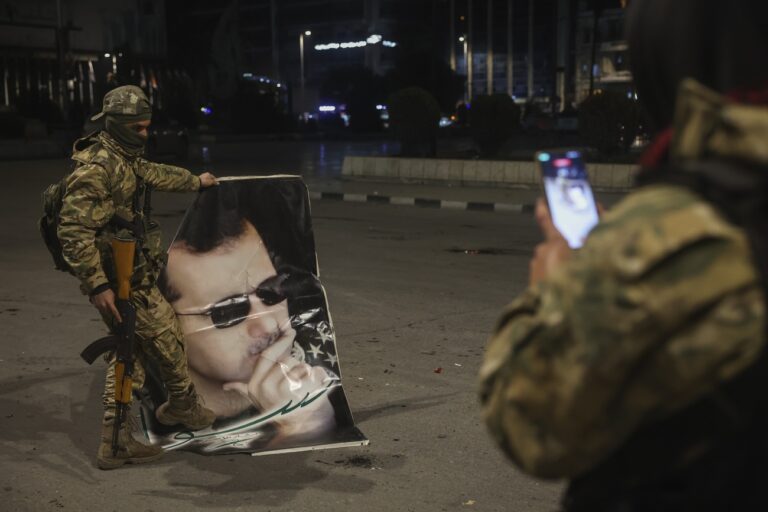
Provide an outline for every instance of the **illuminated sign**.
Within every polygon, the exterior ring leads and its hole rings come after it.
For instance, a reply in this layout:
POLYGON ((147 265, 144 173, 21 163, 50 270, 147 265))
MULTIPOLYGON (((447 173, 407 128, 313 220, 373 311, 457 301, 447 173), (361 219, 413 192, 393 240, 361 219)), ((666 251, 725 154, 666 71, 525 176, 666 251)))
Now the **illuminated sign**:
POLYGON ((372 34, 364 40, 338 43, 334 42, 322 44, 317 44, 313 47, 316 51, 320 51, 344 49, 359 48, 371 45, 381 44, 386 47, 393 48, 397 46, 397 43, 392 41, 384 40, 382 36, 378 34, 372 34))

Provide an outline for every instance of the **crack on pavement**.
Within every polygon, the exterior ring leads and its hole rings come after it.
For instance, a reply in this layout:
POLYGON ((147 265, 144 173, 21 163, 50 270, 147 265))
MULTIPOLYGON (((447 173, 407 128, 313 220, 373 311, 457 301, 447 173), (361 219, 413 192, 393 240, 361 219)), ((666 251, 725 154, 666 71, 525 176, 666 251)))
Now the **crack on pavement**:
POLYGON ((358 425, 361 425, 369 419, 379 416, 387 416, 405 413, 433 407, 444 404, 448 398, 461 394, 461 392, 453 392, 401 400, 382 404, 374 407, 356 410, 353 414, 358 425))
POLYGON ((32 299, 20 298, 8 299, 4 298, 0 298, 0 303, 11 303, 25 305, 37 306, 41 305, 71 307, 86 308, 90 309, 94 306, 86 302, 71 302, 47 300, 36 297, 32 299))
POLYGON ((501 248, 489 247, 467 248, 460 248, 456 246, 445 249, 446 252, 470 255, 510 255, 529 256, 533 253, 533 248, 501 248))
MULTIPOLYGON (((434 317, 412 321, 403 325, 406 327, 412 328, 418 325, 430 323, 448 318, 452 318, 470 315, 475 315, 479 313, 488 313, 487 307, 479 310, 446 313, 446 314, 434 317)), ((337 336, 341 335, 347 337, 365 335, 383 332, 388 332, 395 331, 404 326, 400 325, 396 327, 386 327, 370 330, 347 333, 341 333, 337 332, 337 336)))
POLYGON ((338 216, 324 216, 312 215, 313 220, 335 220, 347 222, 361 222, 364 220, 358 218, 338 216))

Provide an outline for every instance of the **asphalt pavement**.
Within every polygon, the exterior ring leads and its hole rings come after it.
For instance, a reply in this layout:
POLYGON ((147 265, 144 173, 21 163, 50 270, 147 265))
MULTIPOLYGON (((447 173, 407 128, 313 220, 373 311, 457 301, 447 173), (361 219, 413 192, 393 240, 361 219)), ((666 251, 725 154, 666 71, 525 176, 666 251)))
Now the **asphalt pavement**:
MULTIPOLYGON (((34 224, 40 213, 39 192, 63 174, 64 160, 1 162, 0 235, 3 241, 0 256, 0 317, 4 326, 0 346, 0 510, 19 511, 76 510, 153 511, 251 510, 296 511, 332 510, 549 512, 557 509, 563 484, 533 480, 515 469, 491 442, 480 420, 475 381, 486 339, 502 307, 525 287, 529 254, 539 238, 531 215, 325 200, 312 201, 313 219, 320 268, 336 330, 343 383, 359 428, 371 439, 371 446, 260 457, 240 456, 205 456, 173 452, 158 463, 106 472, 95 469, 104 365, 86 366, 78 355, 83 346, 105 332, 95 310, 79 293, 74 278, 54 270, 34 224)), ((152 201, 168 242, 193 195, 156 193, 152 201)), ((222 176, 288 172, 294 155, 283 160, 221 163, 215 171, 222 176)), ((311 191, 324 186, 345 187, 329 173, 306 172, 311 191)), ((537 191, 518 191, 521 200, 533 201, 537 191)))

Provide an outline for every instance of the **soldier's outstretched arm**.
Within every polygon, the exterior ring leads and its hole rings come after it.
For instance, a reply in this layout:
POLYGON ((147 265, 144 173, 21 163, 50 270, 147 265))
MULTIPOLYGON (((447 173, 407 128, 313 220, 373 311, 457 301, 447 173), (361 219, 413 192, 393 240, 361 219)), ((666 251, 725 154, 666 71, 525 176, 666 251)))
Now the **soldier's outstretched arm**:
POLYGON ((58 237, 62 246, 63 256, 75 274, 81 281, 86 292, 90 294, 109 284, 101 263, 100 255, 94 243, 97 231, 106 225, 115 213, 115 209, 109 186, 109 178, 107 170, 97 164, 86 164, 74 171, 67 181, 67 190, 63 200, 58 231, 58 237))
POLYGON ((155 190, 171 192, 192 192, 211 185, 206 179, 207 175, 212 177, 208 172, 198 177, 186 169, 176 166, 151 162, 141 158, 140 172, 143 172, 143 177, 155 190))

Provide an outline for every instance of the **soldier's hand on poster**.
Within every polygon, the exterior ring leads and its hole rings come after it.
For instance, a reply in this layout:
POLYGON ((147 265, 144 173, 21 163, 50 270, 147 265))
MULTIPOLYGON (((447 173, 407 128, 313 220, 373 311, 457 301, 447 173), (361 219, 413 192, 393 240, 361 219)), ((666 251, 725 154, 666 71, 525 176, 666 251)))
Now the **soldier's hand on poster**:
POLYGON ((199 176, 201 184, 201 188, 205 188, 213 186, 218 185, 218 181, 216 177, 212 173, 208 172, 204 172, 199 176))
POLYGON ((310 365, 295 358, 291 353, 296 334, 293 328, 286 326, 278 340, 261 353, 248 383, 238 382, 230 382, 223 385, 224 390, 235 391, 245 397, 262 412, 269 412, 287 406, 291 411, 274 419, 279 426, 281 436, 323 431, 333 427, 334 414, 331 404, 326 395, 314 400, 317 395, 327 388, 332 378, 322 367, 310 365))
POLYGON ((107 288, 107 289, 89 298, 91 302, 105 318, 114 317, 118 322, 122 322, 122 319, 115 304, 115 295, 113 290, 107 288))

